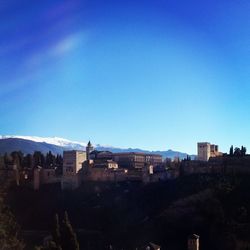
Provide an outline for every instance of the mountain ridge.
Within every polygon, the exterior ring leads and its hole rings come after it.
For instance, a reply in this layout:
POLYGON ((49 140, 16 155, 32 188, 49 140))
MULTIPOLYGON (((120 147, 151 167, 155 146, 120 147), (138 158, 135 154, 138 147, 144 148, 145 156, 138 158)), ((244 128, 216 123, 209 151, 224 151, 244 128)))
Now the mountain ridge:
MULTIPOLYGON (((62 154, 64 150, 85 150, 87 143, 83 142, 73 141, 58 137, 48 137, 28 136, 0 135, 0 154, 9 153, 13 151, 21 151, 25 154, 32 153, 35 151, 41 151, 42 153, 46 153, 50 151, 54 154, 62 154)), ((96 144, 94 145, 96 150, 105 151, 110 151, 114 153, 127 152, 135 152, 150 153, 159 154, 163 156, 163 158, 169 158, 174 159, 172 158, 178 157, 181 159, 186 158, 187 154, 182 152, 176 151, 170 149, 165 151, 155 150, 153 151, 136 148, 121 148, 96 144)), ((192 159, 196 155, 191 155, 192 159)))

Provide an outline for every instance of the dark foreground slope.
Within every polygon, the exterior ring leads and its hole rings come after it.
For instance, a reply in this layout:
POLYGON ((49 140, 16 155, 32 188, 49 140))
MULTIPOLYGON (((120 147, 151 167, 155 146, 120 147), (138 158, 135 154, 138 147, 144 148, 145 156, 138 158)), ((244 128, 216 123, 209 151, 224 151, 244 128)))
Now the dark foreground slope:
POLYGON ((249 176, 194 175, 166 182, 161 182, 144 186, 138 183, 109 184, 105 183, 85 183, 79 190, 62 192, 58 186, 48 186, 37 192, 24 188, 13 188, 9 193, 8 202, 22 227, 26 239, 29 244, 40 244, 39 240, 50 230, 53 217, 56 212, 61 216, 66 209, 71 221, 77 232, 80 243, 82 249, 104 249, 110 244, 117 249, 133 249, 150 241, 161 245, 163 249, 182 250, 186 249, 186 239, 189 234, 196 233, 201 236, 201 250, 220 249, 236 249, 236 245, 250 243, 250 187, 249 176), (37 236, 37 242, 33 241, 37 236))

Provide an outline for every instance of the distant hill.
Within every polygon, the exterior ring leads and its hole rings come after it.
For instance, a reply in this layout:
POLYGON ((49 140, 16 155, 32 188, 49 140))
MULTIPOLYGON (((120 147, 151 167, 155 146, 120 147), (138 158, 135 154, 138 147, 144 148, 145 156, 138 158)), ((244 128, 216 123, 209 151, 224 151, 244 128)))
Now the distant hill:
MULTIPOLYGON (((50 151, 54 154, 62 154, 64 150, 85 150, 86 142, 77 142, 71 141, 61 138, 55 137, 49 138, 26 136, 0 136, 0 154, 9 153, 16 151, 21 151, 25 154, 32 153, 35 151, 41 151, 42 153, 46 153, 50 151)), ((169 158, 173 159, 174 157, 178 157, 181 159, 185 158, 188 154, 172 150, 162 151, 154 151, 144 150, 136 148, 129 148, 125 149, 108 146, 103 146, 98 144, 94 146, 96 150, 105 151, 110 151, 115 153, 122 152, 135 152, 150 153, 159 154, 163 156, 163 158, 169 158)), ((193 154, 191 157, 195 157, 193 154)))
POLYGON ((22 139, 31 141, 36 142, 42 142, 62 147, 76 149, 85 149, 85 146, 88 144, 84 142, 73 141, 58 137, 46 137, 32 136, 28 136, 10 135, 0 135, 0 139, 7 139, 11 138, 16 139, 22 139))
POLYGON ((25 154, 32 153, 35 151, 41 151, 42 153, 46 153, 50 151, 54 154, 62 154, 63 150, 63 148, 55 145, 42 142, 35 142, 30 140, 26 140, 17 138, 10 138, 6 139, 0 139, 0 154, 9 153, 13 152, 14 151, 21 151, 25 154))
MULTIPOLYGON (((186 158, 187 154, 185 153, 180 152, 171 150, 163 151, 154 151, 144 150, 136 148, 132 148, 124 149, 119 148, 107 147, 97 146, 96 149, 102 151, 102 150, 106 151, 110 151, 114 153, 127 152, 139 152, 146 153, 159 154, 163 156, 163 158, 169 158, 173 159, 174 157, 178 157, 181 159, 186 158)), ((191 158, 194 158, 195 156, 196 155, 191 155, 191 158)))

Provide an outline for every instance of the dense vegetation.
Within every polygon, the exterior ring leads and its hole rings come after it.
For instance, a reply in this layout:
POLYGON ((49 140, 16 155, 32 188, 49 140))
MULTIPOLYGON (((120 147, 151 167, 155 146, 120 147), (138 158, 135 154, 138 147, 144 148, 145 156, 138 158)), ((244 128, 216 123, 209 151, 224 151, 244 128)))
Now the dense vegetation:
POLYGON ((249 192, 250 184, 248 175, 210 175, 205 174, 185 176, 166 182, 153 183, 145 186, 139 183, 122 183, 118 184, 96 183, 86 183, 76 191, 62 191, 56 186, 46 186, 38 192, 23 187, 13 188, 9 191, 8 202, 23 230, 27 248, 33 249, 34 245, 42 244, 41 232, 47 231, 46 235, 50 234, 53 227, 53 218, 57 212, 62 219, 66 210, 76 231, 80 245, 80 249, 109 249, 111 244, 114 249, 132 249, 142 246, 151 241, 161 245, 162 249, 183 250, 187 248, 186 244, 187 236, 192 233, 198 233, 201 237, 201 250, 220 249, 230 250, 239 249, 239 244, 246 250, 250 242, 250 196, 249 192), (28 229, 29 235, 25 235, 28 229))
POLYGON ((31 170, 30 173, 32 173, 32 169, 36 166, 47 167, 52 167, 57 169, 58 175, 62 170, 62 164, 63 160, 61 155, 53 155, 50 151, 45 155, 38 151, 35 151, 33 155, 29 154, 25 155, 20 151, 15 151, 10 154, 5 153, 2 157, 0 154, 0 249, 3 250, 10 250, 8 249, 19 250, 24 249, 25 245, 23 241, 20 236, 20 227, 16 220, 11 208, 6 204, 6 198, 9 194, 9 189, 17 184, 23 184, 22 182, 20 183, 20 173, 27 169, 31 170), (16 173, 12 172, 8 175, 8 171, 12 171, 13 169, 17 169, 16 173), (13 178, 15 175, 15 181, 13 178))
POLYGON ((239 156, 237 157, 241 156, 245 156, 247 151, 246 147, 242 146, 240 147, 242 148, 236 147, 234 149, 233 144, 230 148, 229 153, 230 156, 239 156))
POLYGON ((61 155, 53 155, 50 151, 46 154, 41 153, 40 151, 36 151, 32 154, 28 154, 24 155, 21 151, 14 151, 10 154, 5 153, 3 156, 0 156, 0 167, 4 168, 8 168, 10 166, 14 165, 19 169, 26 169, 24 168, 32 169, 32 168, 37 166, 44 167, 62 167, 63 163, 63 159, 61 155))
POLYGON ((1 182, 0 189, 0 249, 7 250, 20 250, 24 249, 24 244, 20 238, 20 228, 16 221, 14 216, 11 212, 8 206, 5 205, 4 199, 6 195, 7 186, 8 182, 7 184, 6 182, 4 186, 1 182))

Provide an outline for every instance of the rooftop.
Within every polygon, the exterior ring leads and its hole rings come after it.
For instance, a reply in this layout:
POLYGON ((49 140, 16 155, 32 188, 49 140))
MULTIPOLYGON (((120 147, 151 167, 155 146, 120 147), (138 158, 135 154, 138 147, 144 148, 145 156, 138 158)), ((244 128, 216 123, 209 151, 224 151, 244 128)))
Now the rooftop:
POLYGON ((158 154, 147 153, 139 152, 122 152, 118 153, 113 153, 113 155, 118 155, 116 156, 122 155, 120 156, 125 155, 134 155, 149 156, 157 156, 162 157, 162 155, 158 154))

